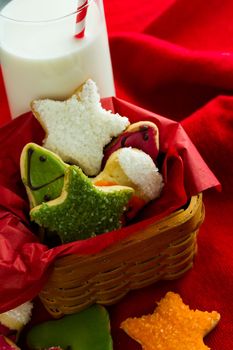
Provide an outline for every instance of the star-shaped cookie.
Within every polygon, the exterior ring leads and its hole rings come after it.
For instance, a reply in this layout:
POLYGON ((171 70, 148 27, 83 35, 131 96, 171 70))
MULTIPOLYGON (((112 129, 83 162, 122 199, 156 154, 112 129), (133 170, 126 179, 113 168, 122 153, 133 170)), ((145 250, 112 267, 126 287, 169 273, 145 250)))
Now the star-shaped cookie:
POLYGON ((215 311, 211 312, 195 310, 190 310, 189 306, 184 304, 178 293, 168 292, 165 296, 159 303, 153 314, 146 315, 139 318, 129 318, 121 323, 121 327, 127 334, 142 345, 143 350, 205 350, 209 349, 203 342, 203 337, 213 329, 220 319, 220 315, 215 311))
POLYGON ((125 130, 129 123, 128 118, 113 113, 102 108, 99 96, 95 82, 89 79, 66 101, 57 101, 49 99, 34 100, 31 105, 32 110, 35 116, 41 124, 46 133, 43 146, 57 154, 66 162, 79 165, 86 175, 92 176, 97 174, 100 170, 103 156, 103 149, 111 140, 125 130))
POLYGON ((78 166, 70 166, 65 170, 64 185, 60 196, 52 201, 45 202, 40 205, 33 208, 30 212, 31 220, 36 222, 40 226, 58 234, 63 244, 64 243, 83 239, 120 228, 122 224, 122 217, 129 201, 134 192, 132 188, 124 186, 110 186, 96 187, 91 181, 82 171, 78 166))

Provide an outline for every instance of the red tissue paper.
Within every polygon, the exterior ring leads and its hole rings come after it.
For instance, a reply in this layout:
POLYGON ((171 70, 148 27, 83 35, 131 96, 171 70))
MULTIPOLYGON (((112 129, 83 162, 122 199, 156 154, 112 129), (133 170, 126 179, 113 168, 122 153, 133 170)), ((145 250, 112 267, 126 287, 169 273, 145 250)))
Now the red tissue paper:
POLYGON ((212 187, 221 188, 217 179, 208 167, 180 124, 172 120, 163 117, 129 103, 118 98, 113 97, 101 100, 103 107, 121 115, 128 117, 131 123, 146 120, 153 122, 158 126, 160 139, 159 166, 164 178, 165 184, 161 196, 147 205, 140 213, 135 221, 121 229, 103 234, 92 238, 61 245, 54 248, 49 248, 40 242, 34 231, 29 219, 29 207, 25 189, 21 180, 19 162, 22 149, 29 142, 42 143, 44 136, 44 132, 32 113, 25 114, 10 122, 0 129, 0 164, 1 168, 0 179, 0 301, 0 313, 6 311, 34 298, 40 291, 47 280, 55 259, 70 254, 94 254, 130 235, 140 228, 144 228, 151 223, 164 217, 186 204, 190 197, 212 187))

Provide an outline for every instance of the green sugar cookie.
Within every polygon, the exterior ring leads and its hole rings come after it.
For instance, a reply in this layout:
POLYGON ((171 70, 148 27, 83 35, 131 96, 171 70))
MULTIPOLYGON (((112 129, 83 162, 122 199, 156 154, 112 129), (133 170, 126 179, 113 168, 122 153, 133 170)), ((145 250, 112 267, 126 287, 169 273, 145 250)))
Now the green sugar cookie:
POLYGON ((107 186, 99 187, 94 185, 91 181, 82 171, 78 166, 70 166, 65 170, 64 184, 61 195, 57 198, 53 200, 35 207, 30 212, 31 220, 36 222, 40 226, 49 230, 57 233, 63 243, 84 239, 93 236, 120 228, 122 224, 121 220, 124 212, 127 208, 128 202, 134 192, 132 188, 124 186, 107 186))
POLYGON ((104 307, 99 305, 94 305, 85 310, 75 314, 65 316, 61 319, 57 320, 48 321, 33 327, 29 332, 27 336, 27 342, 30 349, 36 350, 47 349, 51 347, 59 347, 63 349, 78 350, 111 350, 113 349, 110 331, 110 325, 108 313, 104 307))
POLYGON ((44 202, 57 198, 61 193, 63 187, 64 181, 64 177, 65 169, 69 166, 63 162, 61 158, 52 152, 34 143, 28 143, 24 148, 21 154, 20 163, 21 177, 26 189, 28 196, 31 208, 44 202))

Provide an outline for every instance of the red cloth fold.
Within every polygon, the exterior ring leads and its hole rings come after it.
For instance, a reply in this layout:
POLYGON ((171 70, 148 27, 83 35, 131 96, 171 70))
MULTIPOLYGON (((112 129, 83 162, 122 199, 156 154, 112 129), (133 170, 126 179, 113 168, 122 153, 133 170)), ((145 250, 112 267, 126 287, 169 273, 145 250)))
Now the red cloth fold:
POLYGON ((136 102, 143 107, 155 111, 160 114, 174 119, 179 120, 189 115, 195 110, 205 104, 206 102, 220 94, 228 94, 233 88, 233 53, 195 51, 170 43, 147 34, 124 33, 111 35, 111 44, 113 65, 118 68, 114 72, 117 83, 117 95, 127 100, 134 103, 136 102), (123 55, 117 55, 117 52, 123 52, 127 49, 127 58, 123 55), (138 47, 143 47, 142 55, 138 54, 138 47))
MULTIPOLYGON (((233 330, 232 310, 233 272, 232 252, 233 242, 233 200, 233 145, 232 141, 233 135, 233 68, 233 25, 232 18, 233 4, 231 0, 215 0, 208 2, 197 0, 153 0, 149 1, 127 0, 123 2, 116 0, 105 0, 105 10, 110 39, 110 45, 116 86, 117 96, 151 111, 181 122, 193 142, 207 163, 214 172, 222 184, 222 193, 207 191, 204 197, 206 216, 198 237, 198 253, 195 259, 193 268, 183 277, 176 281, 160 282, 144 289, 132 292, 119 303, 109 308, 115 350, 122 349, 135 350, 142 348, 118 328, 120 323, 126 316, 139 316, 153 311, 156 303, 168 290, 178 291, 186 303, 192 307, 210 311, 215 309, 221 313, 220 324, 205 339, 205 343, 213 350, 232 350, 233 346, 232 334, 233 330)), ((6 100, 1 86, 0 113, 2 125, 9 117, 6 100)))
POLYGON ((232 0, 214 0, 210 2, 178 0, 164 1, 153 0, 147 3, 126 1, 127 9, 133 8, 130 12, 124 11, 125 3, 114 1, 106 2, 106 14, 110 36, 110 44, 118 96, 160 114, 180 121, 205 160, 220 180, 223 189, 221 193, 209 191, 204 197, 206 216, 198 237, 198 250, 193 269, 178 281, 162 282, 132 293, 120 303, 110 308, 116 350, 124 348, 130 350, 141 349, 140 345, 133 341, 119 329, 120 322, 129 316, 138 316, 154 311, 155 303, 169 290, 177 291, 191 307, 210 311, 215 309, 221 313, 221 320, 217 328, 205 338, 205 343, 213 350, 231 350, 233 346, 232 334, 233 330, 232 308, 233 272, 232 252, 233 242, 233 165, 233 96, 233 45, 232 41, 233 27, 232 17, 233 5, 232 0))

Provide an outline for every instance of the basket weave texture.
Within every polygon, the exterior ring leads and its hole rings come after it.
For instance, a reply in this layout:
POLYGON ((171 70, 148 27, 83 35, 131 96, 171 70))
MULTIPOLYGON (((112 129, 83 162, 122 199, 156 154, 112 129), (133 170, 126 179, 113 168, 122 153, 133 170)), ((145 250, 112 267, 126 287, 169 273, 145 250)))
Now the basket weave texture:
POLYGON ((141 288, 160 280, 166 280, 177 279, 192 267, 194 256, 196 252, 196 238, 198 230, 204 218, 204 207, 201 194, 192 197, 187 207, 179 210, 161 220, 154 223, 142 230, 96 254, 90 255, 72 255, 60 258, 55 263, 49 280, 40 294, 40 298, 45 307, 53 317, 58 318, 66 314, 71 314, 79 311, 95 303, 99 303, 103 305, 109 305, 117 302, 131 290, 141 288))

